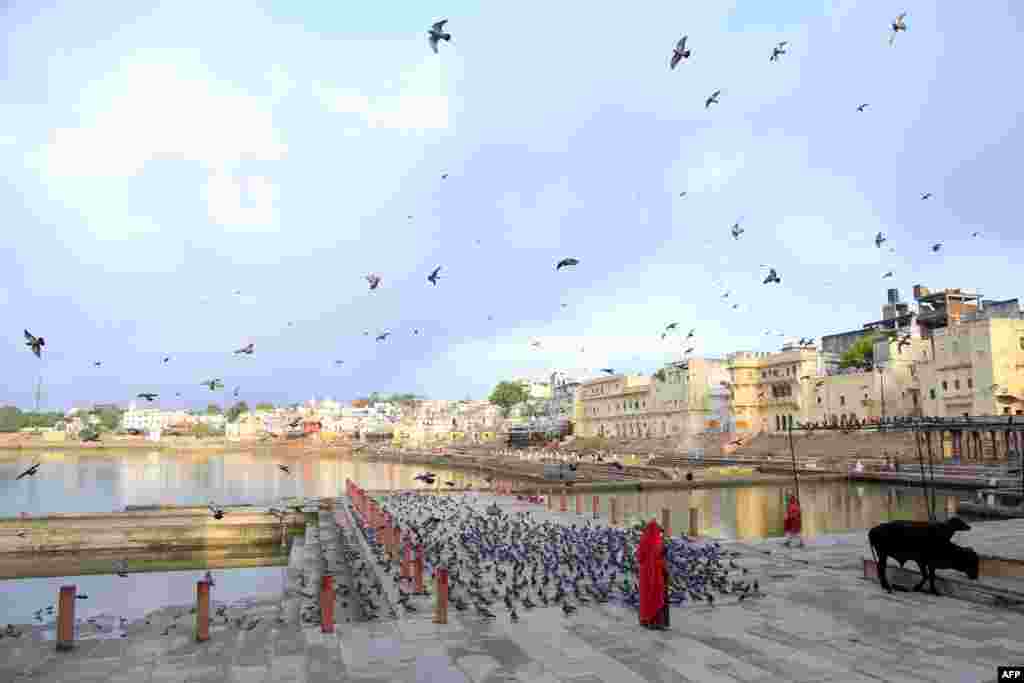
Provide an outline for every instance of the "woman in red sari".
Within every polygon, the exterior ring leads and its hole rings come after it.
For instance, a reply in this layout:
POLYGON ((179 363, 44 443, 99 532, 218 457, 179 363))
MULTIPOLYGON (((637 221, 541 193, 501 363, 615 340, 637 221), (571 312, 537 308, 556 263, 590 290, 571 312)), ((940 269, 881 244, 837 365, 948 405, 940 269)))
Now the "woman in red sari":
POLYGON ((799 547, 803 547, 803 542, 801 536, 802 520, 799 502, 795 495, 790 494, 784 520, 784 530, 786 538, 785 544, 788 548, 795 539, 799 547))
POLYGON ((641 537, 636 552, 636 557, 639 568, 639 589, 640 593, 639 616, 641 625, 647 628, 662 630, 667 630, 669 623, 669 604, 667 598, 667 575, 664 543, 660 526, 653 520, 648 523, 641 537))

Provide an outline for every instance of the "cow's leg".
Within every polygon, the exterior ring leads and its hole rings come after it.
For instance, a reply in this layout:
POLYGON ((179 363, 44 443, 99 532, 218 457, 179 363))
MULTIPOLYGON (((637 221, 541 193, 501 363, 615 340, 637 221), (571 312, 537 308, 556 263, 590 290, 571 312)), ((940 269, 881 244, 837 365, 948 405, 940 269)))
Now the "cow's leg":
POLYGON ((879 583, 887 592, 892 593, 893 589, 888 582, 886 576, 886 566, 888 557, 885 553, 879 550, 878 554, 877 567, 879 583))
POLYGON ((921 574, 921 581, 913 587, 913 592, 918 592, 922 590, 929 576, 929 570, 930 568, 927 562, 922 558, 917 558, 915 561, 921 574))
POLYGON ((936 576, 934 567, 930 567, 930 587, 932 594, 938 596, 942 594, 937 590, 935 582, 936 576))

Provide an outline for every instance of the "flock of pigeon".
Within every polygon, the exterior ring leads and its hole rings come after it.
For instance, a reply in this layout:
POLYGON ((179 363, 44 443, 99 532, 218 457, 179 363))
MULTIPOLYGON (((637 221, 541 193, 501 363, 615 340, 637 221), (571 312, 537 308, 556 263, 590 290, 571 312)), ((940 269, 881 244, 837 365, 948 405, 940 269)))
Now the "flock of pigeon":
MULTIPOLYGON (((503 604, 509 620, 517 623, 521 618, 519 610, 556 607, 569 617, 582 606, 616 604, 636 609, 639 602, 636 550, 640 535, 638 529, 621 529, 590 523, 567 525, 533 519, 531 512, 506 513, 495 504, 480 513, 470 499, 405 492, 381 498, 383 510, 424 549, 425 575, 442 566, 449 569, 449 601, 457 612, 466 612, 471 606, 478 617, 496 619, 495 604, 503 604)), ((701 543, 683 537, 665 538, 670 605, 704 603, 713 607, 717 596, 735 596, 739 601, 762 596, 758 582, 741 579, 747 572, 716 542, 701 543)), ((386 561, 374 530, 353 510, 357 523, 399 592, 398 603, 408 612, 416 611, 411 589, 405 590, 396 563, 386 561)), ((375 618, 380 607, 371 599, 363 618, 375 618)))

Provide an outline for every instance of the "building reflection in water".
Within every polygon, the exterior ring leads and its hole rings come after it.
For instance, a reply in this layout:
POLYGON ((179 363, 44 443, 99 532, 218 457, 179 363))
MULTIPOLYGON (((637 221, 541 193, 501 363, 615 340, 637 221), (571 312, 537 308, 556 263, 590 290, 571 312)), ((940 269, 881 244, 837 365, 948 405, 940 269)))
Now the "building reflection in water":
MULTIPOLYGON (((332 454, 326 455, 296 451, 285 454, 267 452, 251 453, 178 454, 166 452, 87 456, 47 453, 40 458, 44 465, 36 476, 13 485, 13 477, 38 458, 28 456, 0 459, 0 516, 15 516, 23 511, 35 515, 58 512, 105 512, 131 505, 204 505, 210 500, 222 505, 271 505, 288 496, 340 496, 347 478, 367 489, 450 490, 445 482, 454 481, 457 488, 484 488, 484 474, 416 464, 378 462, 332 454), (425 470, 437 475, 434 484, 426 485, 413 478, 425 470), (289 466, 290 473, 281 472, 277 464, 289 466)), ((622 518, 659 519, 661 508, 671 509, 673 530, 679 534, 688 530, 690 506, 700 509, 700 533, 739 539, 782 536, 786 494, 794 489, 792 485, 738 488, 646 491, 636 490, 617 493, 622 518)), ((804 532, 809 536, 868 528, 888 519, 927 519, 927 506, 919 487, 893 488, 843 482, 827 483, 800 483, 804 532)), ((598 495, 602 516, 609 514, 609 495, 598 495)), ((940 519, 946 508, 946 496, 939 493, 936 501, 940 519)), ((584 494, 584 508, 589 511, 592 494, 584 494)), ((569 492, 569 511, 575 510, 574 492, 569 492)))

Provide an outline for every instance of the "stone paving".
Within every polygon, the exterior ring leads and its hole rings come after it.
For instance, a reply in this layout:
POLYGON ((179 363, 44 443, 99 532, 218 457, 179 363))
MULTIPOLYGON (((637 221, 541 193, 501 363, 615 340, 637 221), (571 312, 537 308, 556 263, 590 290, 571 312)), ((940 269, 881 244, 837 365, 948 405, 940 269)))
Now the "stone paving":
MULTIPOLYGON (((766 597, 741 603, 723 598, 714 604, 673 608, 670 632, 652 632, 636 627, 636 613, 614 605, 590 605, 567 619, 555 608, 521 611, 521 621, 514 625, 500 609, 496 620, 487 621, 450 610, 447 625, 433 625, 429 609, 376 623, 341 622, 333 635, 295 619, 296 608, 282 609, 291 597, 248 607, 248 618, 262 618, 253 631, 218 622, 211 629, 211 641, 199 645, 191 638, 189 609, 164 610, 128 627, 126 639, 82 640, 72 653, 58 653, 37 629, 18 639, 0 638, 0 680, 92 683, 353 682, 584 683, 781 681, 846 683, 876 681, 995 681, 997 665, 1024 664, 1024 614, 921 593, 885 594, 875 583, 861 579, 861 566, 849 567, 849 543, 830 542, 826 537, 801 550, 787 550, 767 544, 729 544, 742 555, 737 560, 759 581, 766 597), (173 616, 180 627, 164 631, 173 616)), ((542 506, 513 503, 506 498, 500 504, 511 511, 531 510, 535 517, 577 521, 576 514, 543 511, 542 506)), ((294 549, 295 555, 312 564, 317 536, 310 535, 311 548, 294 549)), ((289 593, 302 576, 292 573, 289 593)), ((491 500, 482 495, 477 504, 481 508, 491 500)))

